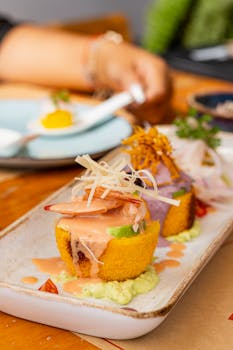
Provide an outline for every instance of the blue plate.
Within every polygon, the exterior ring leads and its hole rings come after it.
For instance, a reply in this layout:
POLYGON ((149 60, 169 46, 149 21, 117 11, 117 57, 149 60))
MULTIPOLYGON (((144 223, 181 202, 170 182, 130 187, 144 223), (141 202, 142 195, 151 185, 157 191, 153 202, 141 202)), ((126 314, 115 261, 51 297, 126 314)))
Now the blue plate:
POLYGON ((218 105, 227 102, 225 101, 233 102, 233 92, 222 92, 212 93, 214 92, 206 94, 195 94, 189 97, 189 105, 194 108, 198 111, 200 115, 205 114, 209 114, 213 116, 212 124, 219 127, 223 131, 233 132, 233 118, 225 115, 223 111, 221 113, 217 107, 218 105))
MULTIPOLYGON (((122 117, 115 118, 113 116, 108 121, 84 132, 83 133, 57 137, 50 137, 44 136, 30 142, 25 148, 20 151, 16 157, 6 158, 0 158, 0 165, 14 167, 54 167, 74 164, 74 159, 77 155, 88 154, 95 158, 116 147, 121 143, 121 140, 127 137, 131 134, 132 130, 130 123, 122 117)), ((27 126, 28 122, 36 118, 40 114, 41 100, 11 100, 0 100, 0 128, 5 128, 12 129, 24 134, 28 134, 27 126)), ((75 109, 78 113, 91 107, 86 104, 75 103, 75 109)))

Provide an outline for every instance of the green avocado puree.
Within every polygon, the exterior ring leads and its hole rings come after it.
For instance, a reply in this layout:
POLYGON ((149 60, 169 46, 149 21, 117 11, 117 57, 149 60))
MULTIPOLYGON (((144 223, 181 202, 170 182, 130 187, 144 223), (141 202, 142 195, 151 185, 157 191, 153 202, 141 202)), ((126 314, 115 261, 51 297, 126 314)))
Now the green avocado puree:
POLYGON ((131 279, 121 282, 116 281, 104 282, 93 284, 88 284, 83 287, 81 297, 90 297, 103 299, 112 301, 122 305, 128 304, 135 296, 148 292, 156 286, 159 281, 158 275, 156 273, 154 267, 148 267, 146 271, 136 278, 135 279, 131 279))
MULTIPOLYGON (((82 294, 75 295, 79 298, 83 298, 90 297, 100 299, 110 300, 123 305, 127 304, 136 296, 148 292, 154 288, 159 282, 159 278, 155 270, 152 266, 149 266, 146 271, 136 278, 127 280, 122 282, 115 281, 107 282, 103 282, 92 284, 85 284, 82 290, 82 294)), ((54 283, 58 283, 62 285, 70 281, 78 279, 78 277, 72 276, 63 270, 61 273, 56 275, 52 275, 51 278, 54 283)))
POLYGON ((52 281, 55 283, 59 283, 63 284, 76 279, 78 278, 75 276, 73 276, 69 274, 65 271, 60 272, 59 274, 53 275, 50 276, 52 281))

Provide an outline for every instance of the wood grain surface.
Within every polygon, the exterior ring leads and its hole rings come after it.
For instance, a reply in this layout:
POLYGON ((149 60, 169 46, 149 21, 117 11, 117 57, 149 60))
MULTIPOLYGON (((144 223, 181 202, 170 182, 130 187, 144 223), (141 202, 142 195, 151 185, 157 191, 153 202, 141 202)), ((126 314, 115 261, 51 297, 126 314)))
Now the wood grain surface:
MULTIPOLYGON (((15 177, 0 183, 0 229, 2 229, 18 218, 53 192, 68 182, 79 173, 80 168, 74 166, 73 168, 46 170, 34 172, 24 172, 15 176, 15 177)), ((51 349, 75 349, 90 350, 98 348, 67 331, 34 323, 0 313, 0 350, 21 349, 34 349, 38 350, 51 349)), ((186 99, 189 94, 196 92, 219 90, 233 90, 233 84, 175 71, 177 72, 173 72, 174 86, 174 94, 172 102, 173 111, 185 112, 187 108, 186 99)), ((38 97, 48 92, 44 89, 34 88, 17 84, 5 85, 0 85, 0 98, 13 97, 38 97)))

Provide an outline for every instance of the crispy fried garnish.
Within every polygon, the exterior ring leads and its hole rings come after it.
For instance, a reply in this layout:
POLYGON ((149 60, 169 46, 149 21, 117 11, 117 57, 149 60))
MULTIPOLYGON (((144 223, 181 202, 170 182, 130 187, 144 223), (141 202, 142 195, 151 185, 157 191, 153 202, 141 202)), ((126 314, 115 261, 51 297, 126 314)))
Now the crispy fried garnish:
POLYGON ((52 281, 51 279, 48 279, 38 290, 50 293, 57 294, 58 294, 58 290, 56 286, 52 281))
POLYGON ((163 162, 165 166, 169 169, 172 178, 179 178, 179 171, 171 155, 172 151, 171 145, 168 139, 165 135, 161 134, 156 127, 152 127, 147 130, 137 126, 133 135, 126 139, 122 141, 122 144, 128 146, 128 149, 124 150, 131 156, 131 160, 133 167, 137 170, 146 169, 150 169, 153 175, 155 175, 157 171, 157 167, 160 162, 163 162))

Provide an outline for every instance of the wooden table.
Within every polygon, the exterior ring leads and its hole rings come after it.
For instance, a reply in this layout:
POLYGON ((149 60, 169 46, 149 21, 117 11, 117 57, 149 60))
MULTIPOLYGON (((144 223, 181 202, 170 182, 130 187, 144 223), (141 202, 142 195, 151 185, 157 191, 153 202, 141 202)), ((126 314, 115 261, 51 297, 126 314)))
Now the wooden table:
MULTIPOLYGON (((0 183, 0 229, 2 229, 18 218, 53 192, 76 176, 79 170, 76 168, 67 168, 65 169, 60 169, 26 173, 0 183), (38 175, 39 174, 40 184, 38 187, 38 175)), ((0 350, 21 349, 34 349, 38 350, 51 349, 79 349, 86 350, 97 349, 97 347, 87 342, 67 331, 62 330, 39 324, 23 320, 6 314, 0 313, 0 350)), ((190 93, 203 91, 226 90, 233 90, 233 84, 176 71, 177 72, 173 72, 174 84, 174 95, 172 103, 174 110, 183 112, 187 109, 186 98, 190 93)), ((2 85, 0 88, 0 98, 5 97, 32 97, 39 96, 46 90, 36 88, 29 91, 28 87, 17 85, 2 85)))

